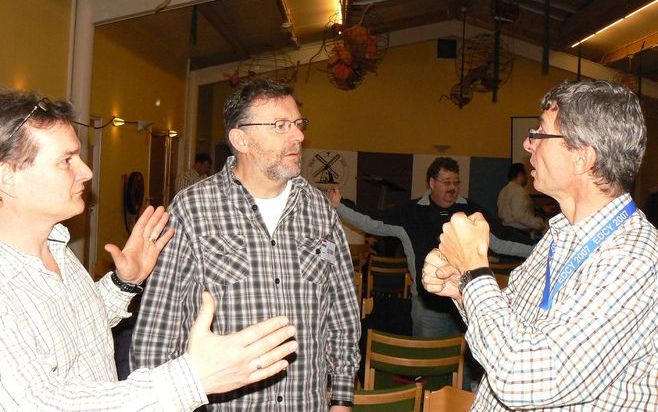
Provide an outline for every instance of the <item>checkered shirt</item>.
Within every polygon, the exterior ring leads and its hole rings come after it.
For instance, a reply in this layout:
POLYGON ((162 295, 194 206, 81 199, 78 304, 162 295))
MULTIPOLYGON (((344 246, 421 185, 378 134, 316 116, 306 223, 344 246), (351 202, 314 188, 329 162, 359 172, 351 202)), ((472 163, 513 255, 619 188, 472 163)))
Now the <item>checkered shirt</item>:
POLYGON ((152 370, 140 370, 133 373, 125 381, 117 382, 112 338, 110 328, 129 315, 126 308, 133 294, 122 292, 114 285, 108 274, 95 284, 67 245, 69 234, 65 227, 57 225, 49 236, 48 245, 60 270, 62 281, 42 264, 40 259, 21 253, 0 241, 0 410, 12 411, 188 411, 200 406, 207 401, 188 355, 152 370))
POLYGON ((555 251, 551 265, 551 288, 555 283, 559 271, 574 251, 584 243, 629 202, 630 196, 626 194, 615 199, 600 210, 582 221, 572 225, 560 214, 550 221, 550 230, 524 264, 512 272, 508 288, 501 292, 491 277, 479 277, 466 287, 463 296, 468 325, 467 339, 475 358, 484 366, 485 373, 472 410, 490 412, 522 409, 544 411, 658 411, 658 240, 656 231, 639 209, 590 255, 553 298, 552 307, 547 311, 538 308, 543 294, 549 244, 555 241, 555 251))
POLYGON ((255 323, 277 315, 286 315, 297 329, 298 350, 286 372, 263 382, 226 394, 212 397, 208 410, 245 412, 270 410, 293 411, 319 411, 327 409, 327 375, 331 376, 331 398, 352 401, 354 378, 359 359, 360 320, 353 279, 353 269, 344 232, 335 212, 324 196, 301 177, 293 178, 289 199, 276 228, 270 237, 253 198, 232 173, 236 158, 231 157, 221 172, 180 192, 170 206, 170 224, 175 227, 175 235, 163 251, 146 287, 133 339, 131 354, 132 367, 148 367, 159 364, 182 353, 188 345, 189 330, 198 312, 203 291, 208 290, 218 302, 212 328, 218 334, 233 333, 255 323), (333 259, 325 250, 329 241, 336 246, 333 259))

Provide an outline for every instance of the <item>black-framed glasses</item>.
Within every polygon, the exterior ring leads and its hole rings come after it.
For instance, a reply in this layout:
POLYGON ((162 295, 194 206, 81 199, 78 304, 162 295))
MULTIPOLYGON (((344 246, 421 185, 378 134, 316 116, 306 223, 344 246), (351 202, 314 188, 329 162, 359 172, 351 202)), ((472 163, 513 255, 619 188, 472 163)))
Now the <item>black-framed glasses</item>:
POLYGON ((543 139, 560 138, 564 138, 564 136, 562 135, 551 134, 541 133, 539 132, 535 129, 529 129, 528 132, 528 136, 531 140, 538 139, 543 139))
POLYGON ((9 134, 8 139, 11 139, 21 128, 31 117, 37 110, 42 110, 43 112, 47 112, 50 104, 50 99, 43 97, 45 98, 40 99, 32 109, 22 120, 9 134))
POLYGON ((291 121, 286 119, 276 120, 275 122, 267 123, 249 123, 241 124, 237 125, 238 128, 248 126, 273 126, 275 133, 280 134, 289 132, 293 124, 301 131, 305 131, 308 126, 310 122, 308 118, 301 118, 291 121))

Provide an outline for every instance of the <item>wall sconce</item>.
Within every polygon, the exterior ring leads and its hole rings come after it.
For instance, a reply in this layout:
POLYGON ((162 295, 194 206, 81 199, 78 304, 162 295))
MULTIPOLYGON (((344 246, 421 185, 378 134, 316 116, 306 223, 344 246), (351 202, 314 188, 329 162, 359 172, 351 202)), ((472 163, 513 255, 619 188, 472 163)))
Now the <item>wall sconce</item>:
POLYGON ((113 126, 118 127, 122 126, 126 123, 124 119, 119 117, 113 117, 112 121, 113 126))
POLYGON ((176 130, 168 130, 168 136, 172 138, 176 137, 178 134, 176 130))

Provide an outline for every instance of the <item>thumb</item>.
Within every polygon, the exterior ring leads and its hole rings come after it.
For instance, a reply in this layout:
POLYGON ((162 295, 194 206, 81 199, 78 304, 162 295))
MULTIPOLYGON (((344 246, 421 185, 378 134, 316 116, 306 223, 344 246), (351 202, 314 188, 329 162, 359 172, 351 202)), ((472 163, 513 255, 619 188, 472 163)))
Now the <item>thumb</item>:
POLYGON ((121 257, 121 251, 116 245, 112 244, 106 244, 104 247, 105 251, 107 251, 111 256, 115 264, 115 265, 120 262, 119 261, 121 257))
POLYGON ((192 337, 201 334, 208 333, 215 313, 215 301, 209 292, 205 291, 202 295, 202 303, 197 316, 190 330, 190 341, 192 337))

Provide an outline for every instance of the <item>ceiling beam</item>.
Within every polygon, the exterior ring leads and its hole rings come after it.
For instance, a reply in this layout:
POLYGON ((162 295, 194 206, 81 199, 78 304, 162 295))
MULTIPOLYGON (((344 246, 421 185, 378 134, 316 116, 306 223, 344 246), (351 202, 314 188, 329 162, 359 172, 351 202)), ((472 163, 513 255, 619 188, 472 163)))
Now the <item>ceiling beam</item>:
POLYGON ((232 30, 232 26, 218 10, 222 2, 217 2, 213 4, 203 4, 198 7, 198 11, 203 15, 222 38, 224 38, 231 47, 240 60, 244 60, 249 58, 250 54, 236 34, 236 30, 232 30))
POLYGON ((110 1, 104 0, 84 0, 91 3, 92 16, 92 20, 95 25, 101 25, 142 16, 153 14, 157 12, 195 5, 211 1, 212 0, 114 0, 110 1))
POLYGON ((577 42, 632 12, 651 2, 647 0, 627 0, 623 1, 615 0, 595 0, 576 14, 564 21, 561 26, 562 28, 559 38, 556 39, 555 46, 559 49, 565 49, 577 42))
POLYGON ((601 63, 605 65, 621 60, 629 56, 632 56, 642 51, 658 47, 658 32, 656 32, 616 50, 605 54, 601 59, 601 63))

